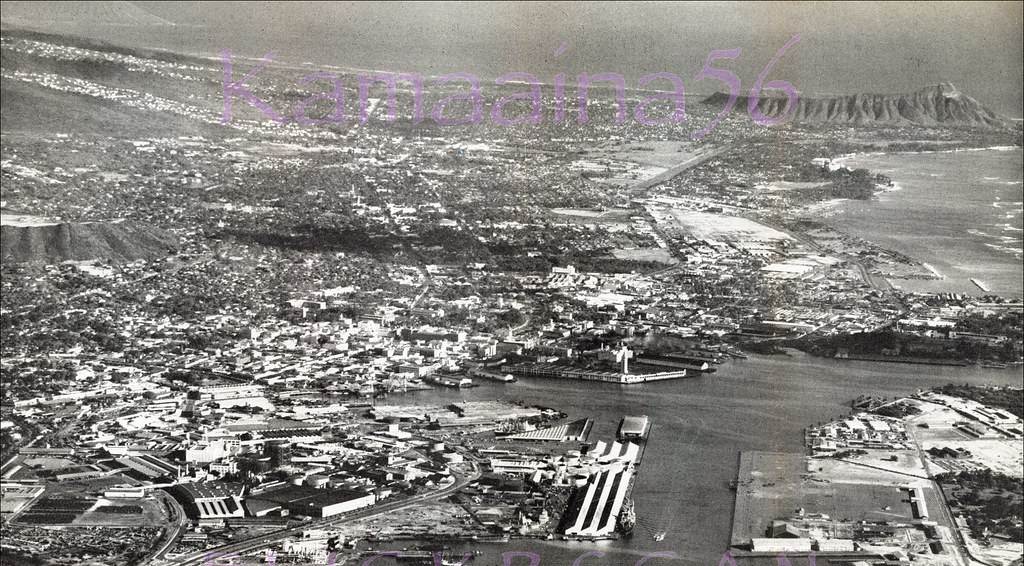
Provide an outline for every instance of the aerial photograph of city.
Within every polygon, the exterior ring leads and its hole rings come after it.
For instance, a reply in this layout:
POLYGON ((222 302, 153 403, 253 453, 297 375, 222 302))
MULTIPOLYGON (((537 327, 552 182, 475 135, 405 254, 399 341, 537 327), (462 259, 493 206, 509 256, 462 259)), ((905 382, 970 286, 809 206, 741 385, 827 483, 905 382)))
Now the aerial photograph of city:
POLYGON ((1024 566, 1024 2, 66 2, 2 1, 0 48, 0 566, 1024 566))

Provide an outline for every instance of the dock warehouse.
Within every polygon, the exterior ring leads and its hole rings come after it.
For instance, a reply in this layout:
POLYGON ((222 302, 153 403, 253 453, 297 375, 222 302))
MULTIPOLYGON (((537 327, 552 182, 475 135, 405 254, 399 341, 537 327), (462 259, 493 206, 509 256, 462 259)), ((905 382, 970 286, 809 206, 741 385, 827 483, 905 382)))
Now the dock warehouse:
POLYGON ((324 518, 344 513, 372 505, 376 502, 374 494, 356 490, 336 489, 318 489, 306 486, 291 486, 281 489, 262 493, 249 497, 247 501, 260 501, 279 505, 293 515, 303 515, 318 518, 324 518))

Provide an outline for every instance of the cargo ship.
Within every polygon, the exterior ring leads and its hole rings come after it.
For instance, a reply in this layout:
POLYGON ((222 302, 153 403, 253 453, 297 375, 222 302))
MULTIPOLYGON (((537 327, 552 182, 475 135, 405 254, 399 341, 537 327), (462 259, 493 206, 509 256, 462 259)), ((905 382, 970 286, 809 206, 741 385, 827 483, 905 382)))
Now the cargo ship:
POLYGON ((445 387, 456 388, 461 388, 474 387, 475 385, 470 378, 432 376, 423 377, 425 382, 445 387))
POLYGON ((494 381, 509 383, 516 381, 515 377, 511 374, 485 370, 483 369, 472 369, 467 372, 471 377, 486 379, 494 381))
POLYGON ((626 499, 623 504, 618 519, 618 527, 620 532, 624 535, 628 535, 632 533, 636 523, 636 518, 634 506, 632 499, 626 499))

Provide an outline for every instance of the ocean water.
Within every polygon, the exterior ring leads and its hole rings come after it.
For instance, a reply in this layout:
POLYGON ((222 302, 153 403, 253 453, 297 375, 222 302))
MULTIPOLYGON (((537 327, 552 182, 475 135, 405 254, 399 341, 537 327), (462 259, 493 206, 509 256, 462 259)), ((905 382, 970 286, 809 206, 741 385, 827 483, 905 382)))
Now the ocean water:
POLYGON ((904 289, 926 292, 950 292, 984 294, 970 279, 978 279, 995 294, 1020 296, 1024 293, 1022 236, 1024 232, 1024 191, 1022 184, 1024 151, 1017 149, 857 156, 844 162, 851 168, 864 168, 889 176, 898 186, 898 190, 885 192, 875 201, 842 201, 828 221, 841 230, 906 254, 935 268, 946 279, 929 281, 895 280, 895 284, 904 289))
MULTIPOLYGON (((814 358, 797 352, 790 356, 757 356, 725 363, 715 374, 695 378, 630 386, 601 383, 525 378, 511 385, 480 381, 480 387, 460 390, 432 390, 389 398, 391 403, 448 403, 464 400, 503 399, 553 407, 569 413, 570 418, 591 417, 596 420, 589 441, 613 440, 620 417, 629 414, 646 414, 652 418, 652 431, 634 492, 638 522, 632 538, 597 543, 527 540, 514 540, 506 544, 456 545, 454 551, 474 549, 484 552, 473 564, 492 566, 502 564, 501 552, 528 551, 541 555, 541 565, 569 566, 584 552, 595 550, 607 553, 603 558, 587 558, 583 565, 633 564, 647 552, 675 552, 679 558, 669 563, 715 566, 728 546, 735 493, 728 488, 737 471, 739 451, 752 450, 802 452, 803 428, 848 414, 850 401, 863 393, 892 397, 951 382, 977 384, 1022 385, 1020 368, 1003 370, 896 364, 814 358), (654 532, 668 531, 664 541, 654 542, 654 532)), ((397 549, 411 544, 407 541, 396 541, 378 550, 397 549)), ((514 564, 528 564, 521 557, 514 564)))

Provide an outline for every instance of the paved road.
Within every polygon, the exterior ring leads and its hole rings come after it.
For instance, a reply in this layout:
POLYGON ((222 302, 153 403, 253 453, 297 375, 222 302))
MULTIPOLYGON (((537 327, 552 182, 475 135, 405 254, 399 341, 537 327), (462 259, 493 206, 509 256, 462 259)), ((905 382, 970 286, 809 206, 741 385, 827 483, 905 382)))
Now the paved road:
POLYGON ((913 427, 907 426, 905 421, 905 428, 916 449, 932 488, 938 494, 942 501, 939 509, 953 534, 955 557, 960 564, 967 565, 971 564, 971 558, 976 558, 972 556, 964 538, 952 515, 944 492, 935 480, 931 479, 935 476, 930 470, 927 458, 927 453, 924 451, 913 427))
POLYGON ((172 515, 169 519, 174 522, 168 526, 164 534, 165 542, 140 563, 146 563, 160 558, 177 540, 182 530, 184 530, 188 521, 184 510, 176 500, 167 493, 161 489, 157 489, 152 492, 156 498, 163 501, 171 511, 172 515))

